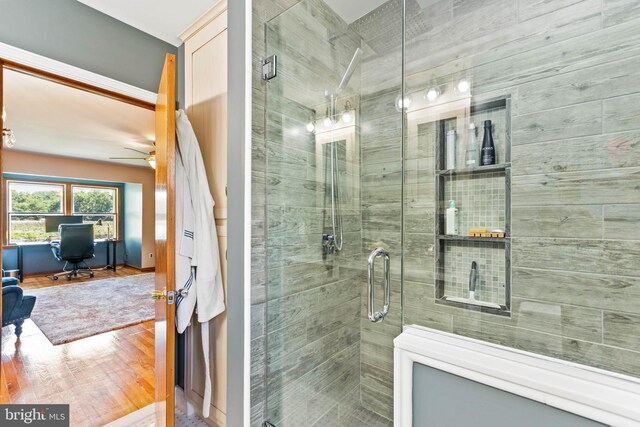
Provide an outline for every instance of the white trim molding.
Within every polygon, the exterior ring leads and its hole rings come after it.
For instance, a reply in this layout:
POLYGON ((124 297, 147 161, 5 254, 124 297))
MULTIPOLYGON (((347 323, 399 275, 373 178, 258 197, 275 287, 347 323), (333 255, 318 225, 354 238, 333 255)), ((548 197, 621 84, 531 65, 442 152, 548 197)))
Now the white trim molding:
POLYGON ((243 152, 244 156, 244 240, 243 244, 244 254, 244 342, 244 389, 243 409, 244 426, 249 427, 251 420, 251 337, 252 327, 251 323, 252 317, 251 313, 252 289, 251 283, 252 279, 251 271, 252 241, 252 152, 252 122, 253 100, 252 84, 253 78, 253 52, 252 48, 253 32, 253 15, 252 0, 245 0, 245 20, 244 73, 244 148, 243 152))
POLYGON ((418 363, 465 378, 590 419, 612 426, 640 426, 640 380, 632 377, 557 359, 552 358, 418 326, 410 325, 394 341, 394 426, 412 426, 413 383, 413 364, 418 363))
POLYGON ((89 71, 40 55, 0 42, 0 58, 9 61, 13 62, 66 78, 123 95, 153 104, 156 104, 156 94, 129 84, 89 71))
POLYGON ((185 42, 216 18, 224 12, 227 11, 227 0, 217 0, 217 2, 195 21, 191 24, 178 35, 178 38, 183 42, 185 42))

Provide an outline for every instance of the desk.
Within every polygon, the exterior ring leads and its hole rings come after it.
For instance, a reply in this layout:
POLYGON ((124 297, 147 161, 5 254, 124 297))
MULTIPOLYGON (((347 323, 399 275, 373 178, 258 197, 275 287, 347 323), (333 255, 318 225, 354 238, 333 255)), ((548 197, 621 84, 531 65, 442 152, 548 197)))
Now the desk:
POLYGON ((23 245, 18 244, 17 247, 17 254, 18 274, 18 278, 20 283, 22 283, 24 279, 23 266, 23 245))
POLYGON ((107 250, 106 265, 104 269, 116 271, 116 267, 117 261, 116 254, 117 240, 113 239, 105 240, 107 250))
MULTIPOLYGON (((104 240, 106 246, 107 252, 105 269, 116 271, 117 258, 116 257, 117 240, 114 239, 104 240)), ((34 246, 34 244, 26 243, 24 244, 16 244, 17 252, 17 260, 18 278, 21 284, 24 279, 24 272, 23 268, 24 260, 24 255, 23 251, 25 246, 34 246)), ((48 243, 41 243, 43 244, 49 245, 48 243)), ((98 241, 94 242, 98 244, 98 241)))

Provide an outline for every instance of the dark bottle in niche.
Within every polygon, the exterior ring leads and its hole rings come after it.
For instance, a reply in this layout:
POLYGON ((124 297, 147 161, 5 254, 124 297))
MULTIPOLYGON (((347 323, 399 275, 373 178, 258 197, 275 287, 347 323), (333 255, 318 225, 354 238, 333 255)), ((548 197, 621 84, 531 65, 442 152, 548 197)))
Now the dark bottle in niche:
POLYGON ((492 165, 496 163, 495 148, 492 133, 492 124, 491 120, 485 120, 484 123, 484 134, 481 151, 481 161, 480 165, 483 166, 492 165))

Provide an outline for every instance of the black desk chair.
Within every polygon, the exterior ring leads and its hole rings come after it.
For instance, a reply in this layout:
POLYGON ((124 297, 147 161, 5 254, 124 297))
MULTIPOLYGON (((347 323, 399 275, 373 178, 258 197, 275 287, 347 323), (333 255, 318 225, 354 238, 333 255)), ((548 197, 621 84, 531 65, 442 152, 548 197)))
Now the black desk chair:
POLYGON ((94 273, 85 261, 94 257, 94 233, 92 224, 62 224, 59 226, 60 236, 60 242, 50 242, 52 253, 56 259, 60 261, 65 261, 63 271, 52 276, 52 280, 58 280, 59 276, 66 275, 69 280, 79 274, 84 274, 93 277, 94 273), (71 269, 66 268, 71 264, 71 269))

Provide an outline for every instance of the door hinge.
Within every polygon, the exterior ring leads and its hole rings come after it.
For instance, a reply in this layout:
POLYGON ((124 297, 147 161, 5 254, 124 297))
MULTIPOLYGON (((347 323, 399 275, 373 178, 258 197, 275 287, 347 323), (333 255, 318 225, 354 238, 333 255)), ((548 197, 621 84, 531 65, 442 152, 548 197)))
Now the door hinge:
POLYGON ((262 65, 262 74, 263 80, 268 81, 276 77, 277 75, 277 55, 272 55, 263 60, 262 65))
POLYGON ((174 291, 167 291, 167 304, 171 305, 175 303, 176 292, 174 291))

